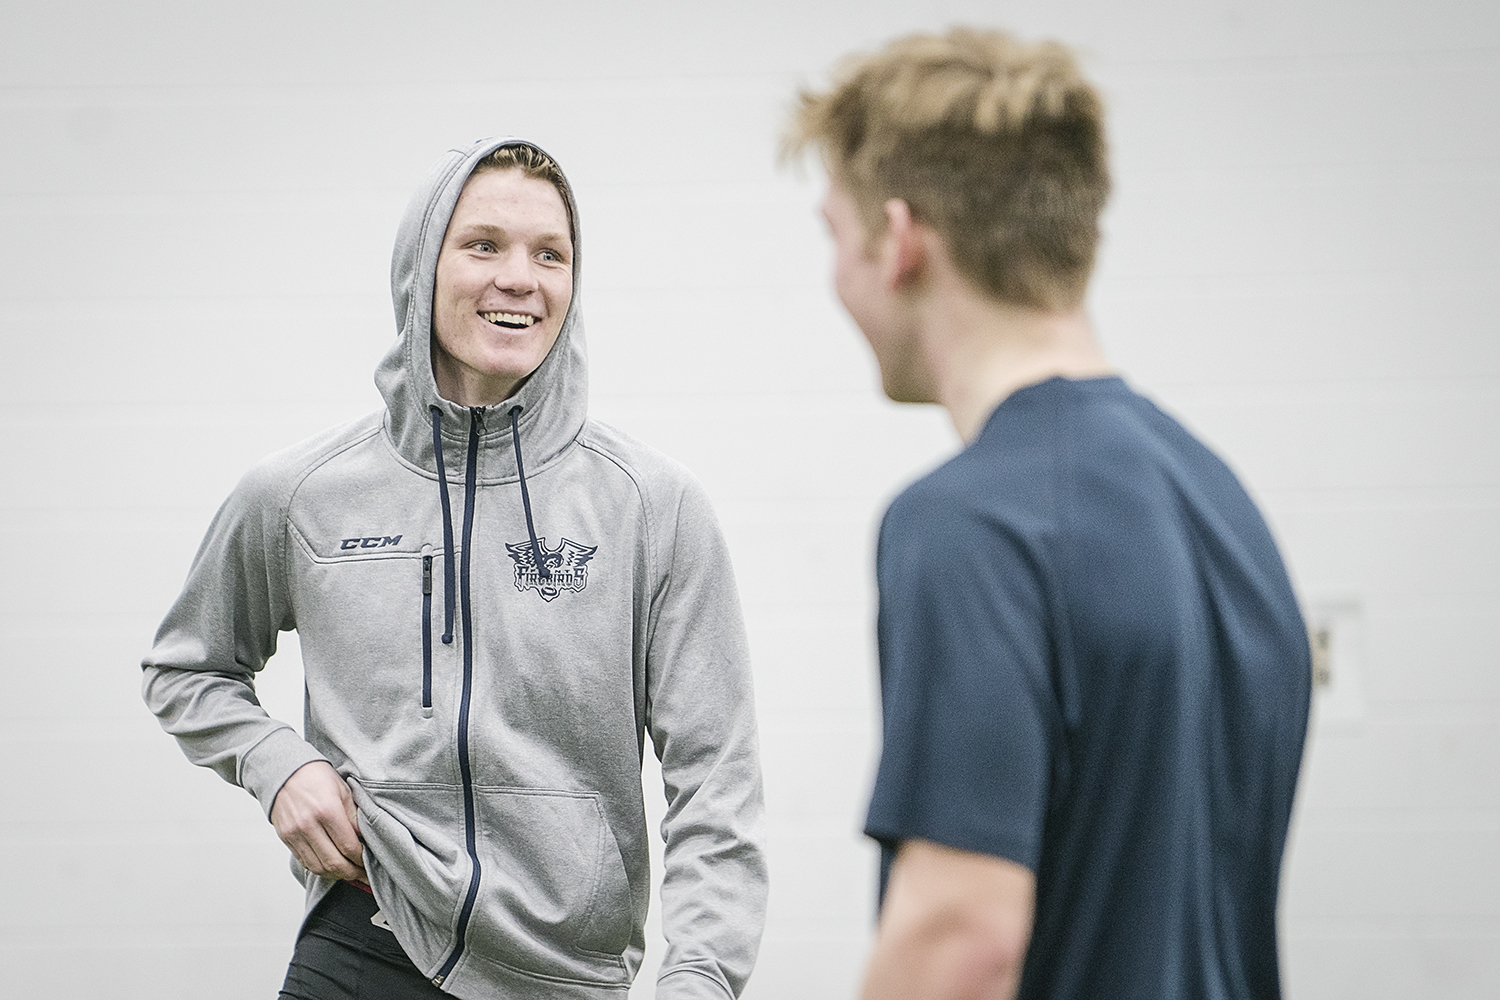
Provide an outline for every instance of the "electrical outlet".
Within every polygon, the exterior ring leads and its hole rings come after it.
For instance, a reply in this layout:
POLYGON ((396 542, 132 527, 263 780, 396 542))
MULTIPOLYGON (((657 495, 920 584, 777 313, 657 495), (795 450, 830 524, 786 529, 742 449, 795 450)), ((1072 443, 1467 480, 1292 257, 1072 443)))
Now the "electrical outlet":
POLYGON ((1364 616, 1362 603, 1354 598, 1312 600, 1305 610, 1311 652, 1315 715, 1318 723, 1355 721, 1364 716, 1362 677, 1364 649, 1364 616))

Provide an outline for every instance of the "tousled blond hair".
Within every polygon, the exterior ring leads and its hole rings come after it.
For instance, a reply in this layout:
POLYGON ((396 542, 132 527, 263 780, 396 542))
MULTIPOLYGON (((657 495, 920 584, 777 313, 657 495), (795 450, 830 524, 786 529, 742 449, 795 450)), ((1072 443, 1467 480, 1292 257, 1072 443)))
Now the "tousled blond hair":
POLYGON ((848 191, 872 235, 885 231, 884 203, 893 197, 907 201, 914 217, 934 228, 943 238, 958 270, 989 294, 1005 302, 1043 309, 1069 309, 1081 304, 1099 239, 1098 220, 1109 190, 1102 100, 1082 75, 1070 51, 1056 42, 1022 43, 1004 32, 957 28, 942 36, 914 35, 896 40, 881 51, 846 61, 827 92, 803 91, 783 141, 784 160, 812 147, 820 151, 833 177, 848 191))

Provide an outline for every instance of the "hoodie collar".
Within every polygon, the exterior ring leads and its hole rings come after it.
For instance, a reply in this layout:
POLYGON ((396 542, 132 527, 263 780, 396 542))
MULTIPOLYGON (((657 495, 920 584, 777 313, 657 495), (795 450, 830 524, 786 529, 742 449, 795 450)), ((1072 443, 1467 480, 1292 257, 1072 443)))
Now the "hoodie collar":
MULTIPOLYGON (((391 283, 398 337, 377 368, 374 379, 386 403, 385 432, 402 460, 436 477, 430 408, 440 408, 449 469, 461 476, 470 422, 468 408, 440 397, 431 368, 431 313, 437 263, 447 227, 464 184, 478 162, 497 148, 526 141, 512 137, 483 139, 466 148, 450 150, 433 168, 408 205, 399 227, 392 258, 391 283)), ((587 371, 580 305, 581 275, 581 231, 577 207, 569 195, 568 211, 573 222, 573 291, 569 308, 555 344, 540 366, 514 395, 492 408, 483 425, 479 483, 491 484, 518 479, 508 411, 519 405, 519 429, 525 445, 527 472, 533 475, 554 461, 579 434, 587 415, 587 371)))

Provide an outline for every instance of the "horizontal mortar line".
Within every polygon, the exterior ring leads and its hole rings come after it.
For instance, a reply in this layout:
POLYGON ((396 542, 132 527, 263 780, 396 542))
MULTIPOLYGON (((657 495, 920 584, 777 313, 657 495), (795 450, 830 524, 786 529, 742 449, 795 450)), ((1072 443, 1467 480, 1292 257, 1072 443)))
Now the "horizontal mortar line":
POLYGON ((309 92, 345 93, 363 104, 374 94, 394 95, 402 104, 426 105, 431 92, 470 95, 464 104, 495 105, 498 96, 530 99, 553 96, 563 101, 575 91, 594 91, 598 86, 627 82, 661 84, 690 80, 797 82, 801 77, 794 71, 767 71, 695 72, 679 70, 655 73, 613 73, 594 76, 572 74, 568 83, 560 85, 556 82, 536 83, 532 76, 467 78, 462 76, 436 82, 427 76, 396 80, 391 74, 357 80, 342 75, 338 81, 315 80, 233 84, 215 83, 116 83, 0 84, 0 103, 19 95, 30 94, 201 94, 204 98, 190 102, 189 106, 220 107, 224 95, 260 95, 271 91, 304 103, 309 92))
POLYGON ((1290 911, 1284 915, 1281 924, 1290 936, 1339 936, 1357 930, 1366 933, 1389 933, 1404 936, 1428 937, 1465 936, 1465 931, 1480 930, 1476 937, 1500 934, 1500 915, 1473 915, 1442 917, 1399 915, 1384 917, 1353 915, 1347 917, 1327 916, 1300 916, 1290 911))
MULTIPOLYGON (((772 85, 778 92, 807 83, 803 70, 756 70, 631 72, 575 76, 566 85, 534 83, 529 77, 458 77, 437 81, 427 77, 368 76, 356 81, 344 75, 335 80, 313 78, 227 84, 222 82, 14 83, 0 85, 0 104, 38 98, 63 96, 75 101, 79 96, 143 99, 173 97, 175 104, 218 109, 232 96, 249 106, 308 101, 309 94, 364 104, 379 95, 384 103, 427 106, 436 94, 472 104, 494 104, 497 94, 513 100, 568 99, 579 94, 631 84, 659 87, 681 81, 772 85)), ((1284 53, 1234 53, 1125 56, 1100 65, 1101 79, 1114 86, 1121 77, 1179 75, 1182 70, 1202 79, 1205 67, 1230 72, 1237 76, 1257 76, 1264 70, 1283 75, 1288 68, 1299 78, 1333 75, 1341 77, 1374 75, 1410 77, 1413 71, 1453 75, 1457 59, 1487 71, 1500 57, 1500 50, 1492 46, 1434 46, 1393 48, 1376 46, 1365 48, 1333 47, 1284 53)))

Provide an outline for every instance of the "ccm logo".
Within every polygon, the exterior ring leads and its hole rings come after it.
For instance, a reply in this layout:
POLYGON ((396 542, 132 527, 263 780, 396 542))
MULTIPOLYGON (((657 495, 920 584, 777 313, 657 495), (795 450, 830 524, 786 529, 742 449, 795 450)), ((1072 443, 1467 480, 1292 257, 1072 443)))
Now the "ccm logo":
POLYGON ((401 535, 394 536, 378 536, 347 538, 341 540, 341 550, 378 548, 400 544, 401 535))

